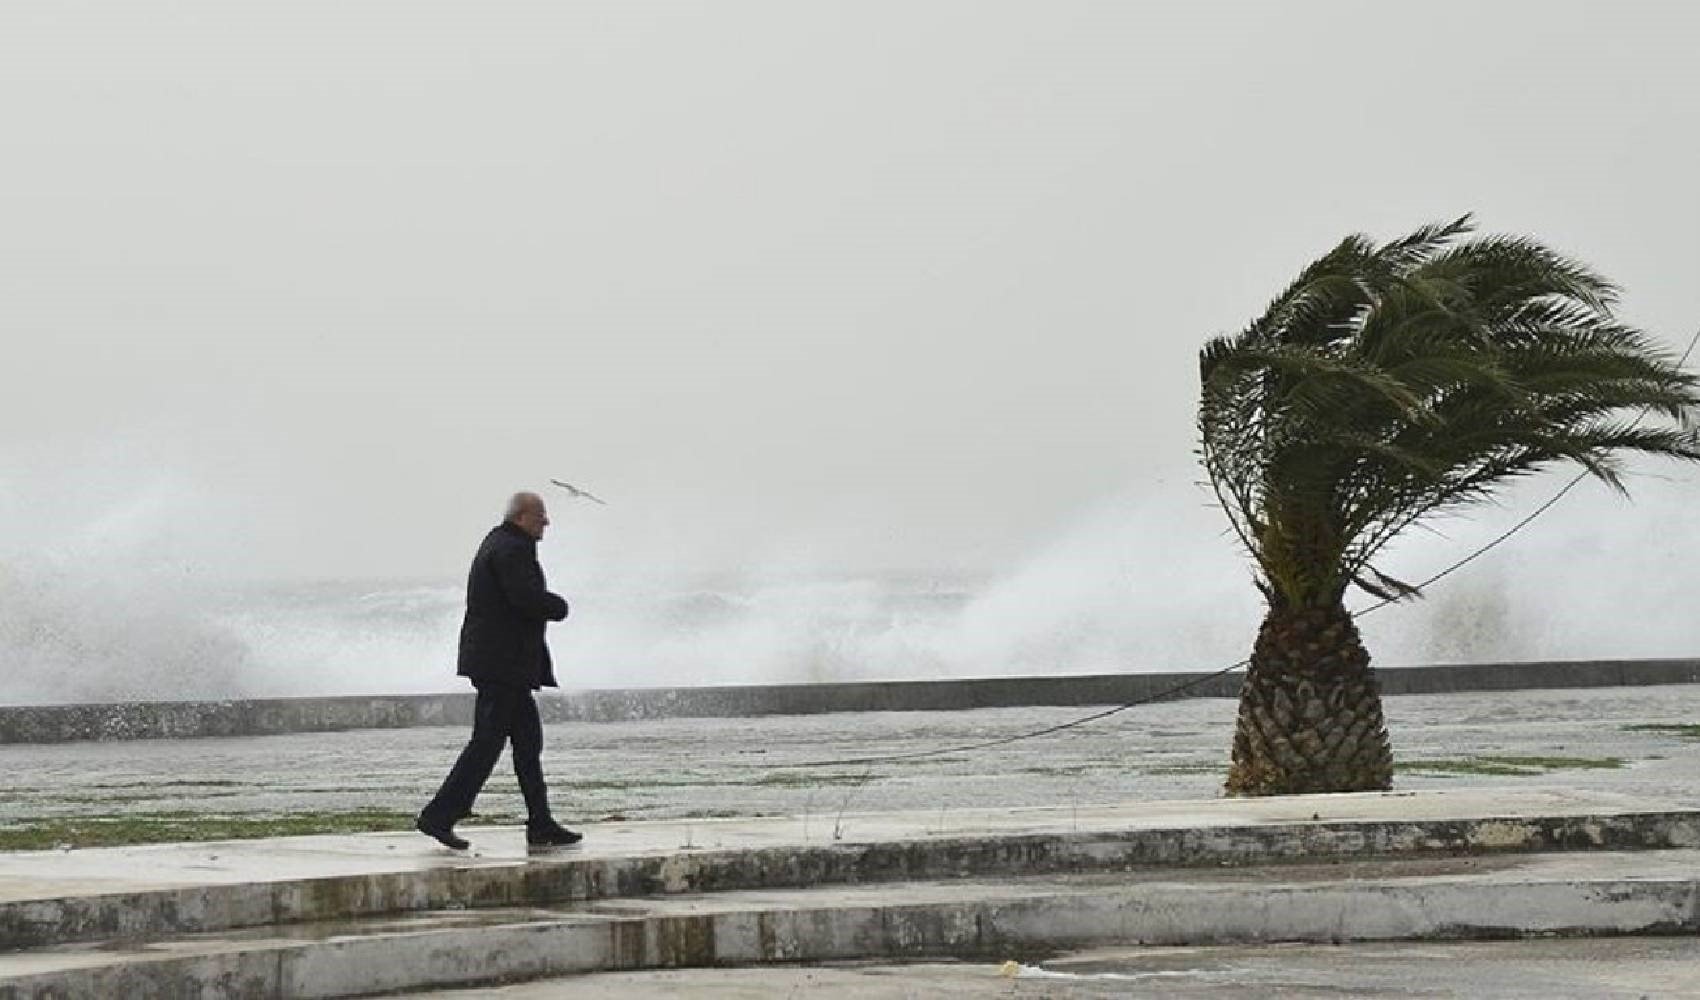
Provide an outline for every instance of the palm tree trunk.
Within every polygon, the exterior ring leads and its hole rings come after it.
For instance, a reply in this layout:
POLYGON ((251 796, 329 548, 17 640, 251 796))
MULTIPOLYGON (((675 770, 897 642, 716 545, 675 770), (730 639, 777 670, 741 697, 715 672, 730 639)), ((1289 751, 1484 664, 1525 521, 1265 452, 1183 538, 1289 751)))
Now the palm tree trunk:
POLYGON ((1391 787, 1392 761, 1378 684, 1369 666, 1370 657, 1350 616, 1339 602, 1325 609, 1270 608, 1261 627, 1242 688, 1226 791, 1230 795, 1266 795, 1381 790, 1391 787))

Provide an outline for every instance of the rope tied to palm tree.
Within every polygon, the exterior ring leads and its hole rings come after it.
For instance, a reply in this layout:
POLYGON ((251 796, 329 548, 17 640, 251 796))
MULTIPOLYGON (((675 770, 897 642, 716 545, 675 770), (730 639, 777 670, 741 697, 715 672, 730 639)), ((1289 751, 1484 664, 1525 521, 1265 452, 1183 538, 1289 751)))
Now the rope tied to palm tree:
POLYGON ((1611 315, 1618 289, 1585 266, 1524 237, 1494 236, 1459 242, 1474 229, 1467 215, 1378 247, 1365 236, 1352 236, 1313 263, 1241 334, 1213 339, 1201 350, 1201 457, 1231 529, 1255 563, 1270 611, 1253 656, 1155 693, 1074 720, 992 740, 906 753, 805 762, 791 767, 867 765, 981 750, 1064 731, 1183 693, 1241 668, 1256 668, 1267 639, 1301 661, 1331 642, 1323 668, 1249 705, 1244 685, 1228 791, 1246 794, 1387 788, 1392 768, 1378 692, 1352 621, 1426 588, 1506 542, 1591 476, 1623 493, 1617 458, 1625 451, 1700 460, 1697 379, 1684 369, 1700 332, 1673 363, 1640 333, 1611 315), (1583 469, 1548 501, 1483 546, 1413 586, 1378 571, 1369 561, 1423 516, 1484 501, 1500 486, 1564 460, 1583 469), (1331 673, 1350 673, 1352 707, 1316 688, 1331 673), (1354 584, 1379 601, 1349 614, 1339 602, 1354 584), (1331 732, 1257 732, 1339 721, 1328 716, 1353 715, 1331 732), (1300 610, 1321 615, 1292 636, 1292 620, 1300 610), (1642 427, 1655 412, 1677 426, 1642 427), (1294 694, 1313 703, 1293 709, 1294 694))
POLYGON ((1267 607, 1243 682, 1226 791, 1235 795, 1384 789, 1391 785, 1392 761, 1377 681, 1344 596, 1354 586, 1386 604, 1419 595, 1423 586, 1403 583, 1372 564, 1388 545, 1424 518, 1482 503, 1512 482, 1564 461, 1622 493, 1621 456, 1634 453, 1700 461, 1700 430, 1693 419, 1700 383, 1642 333, 1614 317, 1617 287, 1591 269, 1524 236, 1476 236, 1469 216, 1378 246, 1364 236, 1351 236, 1309 266, 1242 332, 1214 338, 1201 350, 1200 454, 1216 497, 1252 566, 1267 607))

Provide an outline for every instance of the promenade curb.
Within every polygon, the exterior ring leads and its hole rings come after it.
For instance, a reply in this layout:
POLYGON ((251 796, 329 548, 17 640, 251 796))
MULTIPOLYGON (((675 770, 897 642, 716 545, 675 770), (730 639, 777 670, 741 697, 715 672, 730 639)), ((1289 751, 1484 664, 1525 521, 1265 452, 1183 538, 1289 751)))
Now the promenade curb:
MULTIPOLYGON (((148 937, 409 913, 455 907, 482 909, 678 894, 969 877, 1054 875, 1087 872, 1286 863, 1304 860, 1700 848, 1700 811, 1663 811, 1547 799, 1531 790, 1519 811, 1510 795, 1501 811, 1454 793, 1290 797, 1278 802, 1146 803, 1088 814, 1085 828, 1064 830, 1070 810, 1010 811, 1042 818, 1054 827, 1040 832, 971 831, 955 835, 927 834, 912 816, 878 836, 852 841, 687 848, 653 838, 650 847, 607 856, 555 856, 460 860, 441 854, 425 868, 398 855, 327 875, 155 886, 136 891, 60 891, 52 878, 40 878, 0 898, 0 952, 105 938, 148 937), (1374 815, 1404 808, 1433 811, 1453 804, 1475 815, 1402 819, 1374 815), (1335 815, 1358 812, 1358 818, 1294 820, 1312 808, 1335 815), (1159 816, 1141 826, 1129 822, 1143 809, 1159 816), (1258 810, 1277 810, 1277 819, 1257 820, 1258 810), (1162 808, 1181 811, 1173 822, 1160 817, 1162 808)), ((315 844, 402 844, 387 834, 347 838, 283 838, 271 850, 301 854, 315 844)), ((11 871, 47 870, 51 861, 74 886, 80 858, 39 851, 42 861, 11 854, 11 871)), ((139 848, 86 853, 144 867, 164 850, 139 848)), ((268 850, 265 844, 193 845, 208 855, 268 850)), ((867 829, 882 821, 877 813, 846 817, 848 830, 867 829)), ((193 880, 194 865, 160 879, 193 880)), ((768 824, 783 831, 790 819, 768 824)))
POLYGON ((182 938, 140 945, 121 943, 0 956, 0 1000, 39 1000, 72 996, 278 998, 334 997, 632 969, 937 957, 1034 960, 1063 950, 1132 944, 1199 945, 1276 941, 1346 942, 1493 939, 1538 935, 1695 934, 1700 923, 1700 852, 1678 851, 1675 857, 1612 855, 1579 862, 1538 858, 1452 870, 1418 862, 1382 864, 1373 873, 1292 869, 1220 882, 1175 872, 1160 881, 1007 880, 994 883, 905 883, 847 891, 829 889, 730 893, 583 905, 556 912, 532 910, 482 914, 422 914, 413 921, 336 922, 283 933, 182 938))

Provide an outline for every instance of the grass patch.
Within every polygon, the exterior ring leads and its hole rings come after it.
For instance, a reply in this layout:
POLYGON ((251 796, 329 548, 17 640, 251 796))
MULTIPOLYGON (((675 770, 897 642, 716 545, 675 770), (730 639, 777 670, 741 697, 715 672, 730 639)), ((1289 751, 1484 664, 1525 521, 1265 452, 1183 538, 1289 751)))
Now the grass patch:
POLYGON ((414 819, 413 812, 369 809, 338 812, 313 812, 276 815, 210 815, 180 811, 113 816, 45 818, 24 820, 0 828, 0 850, 41 850, 65 847, 82 848, 161 843, 264 838, 316 834, 339 834, 410 830, 414 819))
POLYGON ((634 778, 629 780, 607 779, 567 780, 550 783, 576 792, 641 792, 661 788, 766 787, 806 788, 815 786, 850 785, 880 779, 878 774, 821 773, 810 771, 787 771, 775 770, 747 780, 721 777, 685 778, 634 778))
POLYGON ((1407 762, 1395 762, 1395 769, 1403 772, 1456 775, 1522 776, 1542 774, 1543 770, 1481 760, 1467 759, 1439 759, 1407 762))
POLYGON ((1700 740, 1700 724, 1633 724, 1620 727, 1623 731, 1642 732, 1652 732, 1672 734, 1687 739, 1700 740))
POLYGON ((1494 755, 1485 755, 1472 758, 1395 761, 1396 770, 1408 772, 1498 776, 1535 776, 1558 770, 1595 769, 1619 769, 1625 766, 1623 759, 1616 757, 1587 758, 1581 757, 1494 755))
POLYGON ((750 786, 800 788, 836 785, 855 785, 876 782, 881 778, 876 774, 855 774, 803 772, 777 772, 764 775, 755 781, 744 783, 750 786))
POLYGON ((1574 769, 1622 769, 1627 765, 1622 758, 1613 756, 1592 758, 1584 757, 1552 756, 1510 756, 1496 757, 1490 756, 1481 759, 1541 768, 1549 770, 1574 769))
POLYGON ((606 791, 638 791, 657 788, 704 787, 744 784, 740 782, 711 778, 696 780, 688 778, 634 778, 630 779, 595 779, 550 781, 552 787, 557 785, 577 791, 593 792, 606 791))
POLYGON ((1035 766, 1020 768, 1015 773, 1046 776, 1075 777, 1101 770, 1106 769, 1106 765, 1082 765, 1035 766))
MULTIPOLYGON (((402 795, 429 798, 433 789, 425 782, 415 785, 331 785, 294 788, 279 786, 272 789, 276 793, 294 795, 319 794, 366 794, 375 796, 388 795, 402 795)), ((498 783, 492 781, 488 787, 492 787, 498 783)))
POLYGON ((203 799, 239 796, 242 792, 227 790, 209 790, 192 793, 179 789, 175 791, 143 792, 128 792, 109 794, 67 794, 49 796, 54 804, 93 805, 114 805, 122 803, 167 800, 180 800, 188 798, 203 799))
POLYGON ((99 789, 142 789, 165 788, 219 788, 242 787, 266 787, 263 783, 224 779, 174 779, 172 780, 142 780, 119 782, 92 783, 84 787, 99 789))

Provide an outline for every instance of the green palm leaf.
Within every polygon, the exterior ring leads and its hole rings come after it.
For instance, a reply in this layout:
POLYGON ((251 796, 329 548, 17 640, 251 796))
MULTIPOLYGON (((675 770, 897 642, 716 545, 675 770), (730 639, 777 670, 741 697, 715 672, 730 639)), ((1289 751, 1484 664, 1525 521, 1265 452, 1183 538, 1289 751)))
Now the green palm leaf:
POLYGON ((1383 595, 1402 592, 1368 566, 1371 558, 1402 531, 1432 514, 1487 500, 1508 483, 1559 463, 1572 463, 1621 490, 1620 456, 1636 453, 1700 460, 1694 417, 1700 396, 1695 378, 1611 312, 1618 289, 1589 267, 1522 236, 1473 236, 1469 216, 1424 227, 1380 247, 1364 236, 1349 237, 1311 265, 1240 333, 1214 338, 1201 351, 1200 451, 1207 473, 1235 532, 1260 569, 1260 584, 1273 601, 1297 607, 1329 605, 1355 582, 1383 595))

